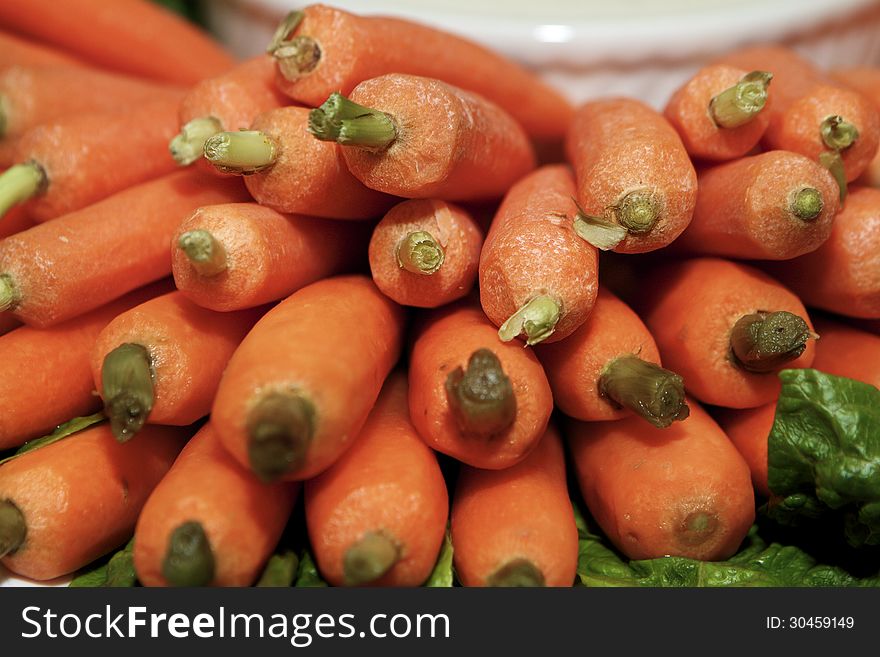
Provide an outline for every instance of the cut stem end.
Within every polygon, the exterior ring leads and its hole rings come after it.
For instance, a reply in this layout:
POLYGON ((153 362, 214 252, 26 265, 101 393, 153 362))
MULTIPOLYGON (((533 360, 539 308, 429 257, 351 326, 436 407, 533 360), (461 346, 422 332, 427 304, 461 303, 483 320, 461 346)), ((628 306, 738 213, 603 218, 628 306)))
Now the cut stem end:
POLYGON ((320 107, 310 111, 308 129, 317 139, 325 141, 334 141, 342 145, 362 148, 367 150, 378 151, 384 150, 398 138, 398 132, 393 120, 388 114, 354 103, 339 93, 333 93, 320 107))
POLYGON ((178 241, 178 246, 186 255, 192 266, 200 276, 211 277, 223 272, 227 269, 227 255, 224 247, 209 231, 202 229, 196 229, 182 234, 178 241))
POLYGON ((772 74, 765 71, 753 71, 745 76, 735 85, 729 88, 712 98, 709 105, 710 116, 719 127, 728 129, 739 127, 752 121, 765 107, 768 95, 768 86, 772 78, 772 74))
POLYGON ((431 275, 440 269, 446 257, 443 249, 430 233, 425 231, 415 231, 407 234, 399 243, 397 247, 397 258, 399 266, 408 271, 416 274, 431 275))
POLYGON ((661 428, 669 427, 674 421, 687 419, 689 414, 682 377, 653 363, 649 363, 634 355, 625 355, 615 359, 608 364, 599 379, 598 386, 600 394, 608 398, 621 407, 630 409, 656 427, 661 428))
POLYGON ((0 218, 4 215, 14 206, 43 193, 48 185, 48 179, 42 166, 33 160, 13 165, 0 175, 0 218))
POLYGON ((108 353, 105 357, 102 368, 102 387, 105 404, 105 412, 109 419, 112 432, 119 442, 125 442, 131 439, 144 425, 152 409, 154 401, 154 386, 152 366, 149 353, 145 347, 138 344, 124 343, 108 353))
POLYGON ((371 583, 385 575, 400 559, 400 548, 392 538, 380 531, 367 533, 346 551, 343 561, 343 571, 345 584, 349 586, 357 586, 371 583))
POLYGON ((793 216, 804 221, 811 221, 817 218, 821 213, 824 207, 824 202, 823 197, 820 191, 811 187, 806 187, 797 192, 791 202, 790 211, 793 216))
POLYGON ((545 587, 545 578, 543 573, 532 561, 520 558, 509 561, 498 569, 487 578, 486 583, 488 587, 545 587))
POLYGON ((277 158, 277 151, 274 141, 267 135, 259 131, 249 130, 235 132, 229 131, 219 132, 206 140, 204 147, 204 157, 217 169, 222 172, 243 175, 253 174, 272 166, 277 158))
POLYGON ((273 481, 301 467, 305 461, 307 451, 315 431, 315 409, 312 403, 298 392, 288 391, 275 391, 265 395, 255 404, 248 415, 246 426, 249 437, 248 451, 249 461, 252 469, 263 481, 273 481))
POLYGON ((203 156, 207 140, 224 129, 219 120, 213 117, 202 117, 191 120, 182 127, 180 133, 173 138, 169 144, 169 149, 174 160, 181 166, 188 166, 203 156))
POLYGON ((538 295, 529 300, 503 323, 498 332, 499 338, 506 342, 513 340, 523 332, 526 337, 526 344, 530 346, 538 343, 546 339, 554 332, 561 315, 560 303, 552 297, 545 295, 538 295))
POLYGON ((507 429, 515 420, 517 408, 516 399, 511 382, 503 370, 500 361, 492 351, 486 348, 475 351, 470 357, 465 371, 460 366, 448 375, 445 384, 447 398, 450 409, 461 431, 466 434, 487 438, 507 429))
POLYGON ((0 274, 0 312, 13 311, 20 301, 21 297, 20 292, 11 274, 0 274))
POLYGON ((196 521, 189 521, 180 525, 171 533, 167 550, 162 565, 162 574, 169 584, 176 587, 190 587, 205 586, 214 579, 215 563, 214 556, 209 541, 201 524, 196 521))
POLYGON ((786 311, 769 312, 760 311, 739 318, 731 331, 730 342, 732 358, 735 364, 747 371, 757 373, 766 373, 775 371, 785 364, 799 357, 805 349, 807 340, 814 336, 807 324, 801 317, 786 311))
POLYGON ((842 116, 837 115, 833 115, 825 118, 820 125, 820 133, 823 141, 828 148, 837 151, 841 151, 846 149, 853 145, 859 138, 859 132, 855 125, 845 120, 842 116))
POLYGON ((24 544, 27 534, 27 525, 23 515, 16 505, 10 499, 0 501, 0 558, 14 553, 24 544))
POLYGON ((622 198, 613 209, 619 224, 625 228, 628 233, 637 235, 649 233, 656 224, 660 217, 661 207, 653 191, 645 189, 630 191, 622 198))

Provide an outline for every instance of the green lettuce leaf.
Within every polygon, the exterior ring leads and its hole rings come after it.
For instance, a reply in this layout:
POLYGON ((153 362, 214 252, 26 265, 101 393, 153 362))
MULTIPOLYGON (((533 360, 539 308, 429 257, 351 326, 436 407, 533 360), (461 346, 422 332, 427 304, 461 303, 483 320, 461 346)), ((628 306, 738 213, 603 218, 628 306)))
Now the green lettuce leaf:
POLYGON ((304 549, 300 559, 299 567, 297 573, 295 584, 296 587, 328 587, 327 582, 323 580, 311 555, 308 549, 304 549))
POLYGON ((0 460, 0 465, 30 451, 50 445, 92 426, 106 420, 106 416, 101 412, 92 415, 75 418, 58 426, 52 433, 46 436, 28 441, 23 445, 12 455, 0 460))
POLYGON ((447 529, 436 564, 431 574, 428 579, 423 585, 425 587, 452 587, 454 583, 453 564, 453 556, 454 552, 449 531, 447 529))
POLYGON ((255 585, 257 587, 288 587, 292 586, 298 572, 299 560, 296 554, 293 550, 287 550, 280 554, 273 554, 269 559, 262 574, 255 585))

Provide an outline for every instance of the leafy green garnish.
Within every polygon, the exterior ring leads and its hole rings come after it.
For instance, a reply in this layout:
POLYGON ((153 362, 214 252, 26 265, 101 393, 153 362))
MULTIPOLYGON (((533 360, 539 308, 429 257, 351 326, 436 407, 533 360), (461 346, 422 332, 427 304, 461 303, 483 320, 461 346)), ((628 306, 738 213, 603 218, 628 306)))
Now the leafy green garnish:
POLYGON ((425 587, 452 587, 454 582, 453 565, 453 558, 454 552, 448 528, 439 553, 438 559, 430 576, 423 585, 425 587))
POLYGON ((124 548, 113 555, 108 561, 101 563, 82 573, 70 582, 69 587, 77 588, 100 587, 135 587, 137 580, 133 560, 133 549, 134 543, 133 538, 124 548))
POLYGON ((92 415, 75 418, 58 426, 52 433, 46 436, 28 441, 23 445, 12 455, 0 460, 1 465, 27 452, 47 446, 59 441, 105 420, 106 416, 101 412, 92 415))
POLYGON ((327 587, 328 585, 323 579, 318 571, 317 567, 308 549, 305 548, 300 558, 300 562, 295 583, 295 587, 327 587))
POLYGON ((299 560, 295 552, 291 550, 287 550, 280 554, 273 554, 269 559, 262 574, 256 584, 255 587, 288 587, 292 586, 297 574, 299 564, 299 560))

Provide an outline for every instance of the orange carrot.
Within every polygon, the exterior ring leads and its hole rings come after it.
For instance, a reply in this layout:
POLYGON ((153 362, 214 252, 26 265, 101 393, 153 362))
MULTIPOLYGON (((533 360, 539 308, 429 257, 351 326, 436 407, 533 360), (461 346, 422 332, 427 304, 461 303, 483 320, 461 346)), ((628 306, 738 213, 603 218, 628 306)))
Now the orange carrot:
POLYGON ((262 314, 260 309, 219 314, 196 305, 176 291, 152 299, 120 314, 100 332, 89 355, 95 387, 104 400, 104 408, 115 436, 123 442, 134 436, 146 422, 158 424, 188 425, 208 414, 222 374, 235 349, 262 314))
POLYGON ((688 414, 682 377, 660 367, 660 357, 654 340, 636 313, 604 287, 600 287, 594 307, 586 321, 567 339, 557 343, 541 345, 535 350, 549 380, 555 402, 564 413, 577 419, 590 421, 620 419, 634 412, 656 426, 664 428, 674 421, 686 418, 688 414))
POLYGON ((310 112, 309 129, 318 139, 338 142, 342 146, 346 163, 352 174, 369 188, 408 198, 441 198, 454 201, 483 200, 502 196, 514 182, 535 167, 535 154, 525 132, 504 110, 482 97, 433 79, 400 74, 388 74, 359 83, 347 98, 334 92, 320 108, 310 112))
POLYGON ((704 66, 672 95, 664 110, 664 116, 677 130, 688 152, 692 157, 713 160, 731 160, 745 155, 757 145, 769 123, 769 107, 773 104, 768 88, 772 75, 764 71, 749 71, 722 64, 704 66))
POLYGON ((419 586, 428 578, 435 564, 445 532, 449 508, 447 489, 436 456, 420 439, 409 418, 406 376, 399 371, 389 377, 370 415, 352 446, 332 466, 305 484, 305 509, 310 541, 321 574, 331 585, 419 586))
POLYGON ((265 484, 238 463, 221 445, 212 424, 207 424, 191 439, 170 470, 151 494, 138 518, 134 543, 134 565, 140 583, 145 586, 251 586, 277 544, 299 493, 300 483, 265 484))
POLYGON ((494 218, 481 253, 479 267, 481 304, 486 315, 499 328, 499 337, 507 342, 523 334, 528 346, 543 341, 552 342, 566 338, 584 322, 591 310, 596 297, 598 260, 596 249, 579 238, 572 228, 572 218, 576 211, 572 198, 575 192, 573 176, 569 168, 562 165, 551 165, 539 169, 520 180, 508 192, 494 218))
POLYGON ((241 201, 246 196, 238 180, 223 180, 188 171, 181 171, 128 189, 95 204, 0 241, 0 312, 9 311, 26 324, 39 327, 49 326, 86 312, 149 282, 162 278, 171 273, 170 240, 181 220, 201 205, 241 201))
POLYGON ((0 313, 0 336, 5 335, 13 330, 22 326, 22 324, 14 317, 6 313, 0 313))
POLYGON ((369 279, 360 275, 325 279, 302 288, 270 310, 249 333, 231 359, 221 381, 213 407, 212 419, 223 443, 233 456, 263 479, 301 480, 311 478, 331 465, 348 448, 362 426, 400 352, 403 326, 401 309, 381 294, 369 279))
POLYGON ((468 302, 441 309, 430 314, 415 340, 410 357, 409 382, 409 405, 411 418, 422 439, 432 448, 474 467, 490 469, 504 469, 522 461, 537 445, 547 426, 553 403, 549 384, 535 355, 517 344, 499 342, 495 328, 475 304, 468 302))
POLYGON ((868 318, 880 318, 880 260, 876 257, 880 246, 880 189, 853 186, 844 207, 835 218, 829 238, 817 250, 784 263, 767 264, 766 268, 799 295, 807 305, 853 317, 868 318))
POLYGON ((229 311, 253 307, 288 296, 305 285, 334 274, 355 269, 362 262, 369 234, 367 224, 327 220, 299 215, 285 215, 255 203, 237 203, 202 207, 181 223, 173 239, 172 268, 176 285, 190 300, 203 307, 218 311, 229 311))
POLYGON ((731 408, 748 408, 762 405, 778 397, 781 385, 776 373, 779 369, 809 367, 815 354, 812 327, 804 306, 798 298, 774 279, 748 266, 716 258, 700 258, 668 264, 647 275, 641 305, 637 309, 654 337, 665 365, 683 377, 687 390, 703 402, 731 408))
POLYGON ((722 430, 698 404, 690 401, 691 414, 688 419, 661 431, 633 417, 611 422, 591 423, 570 422, 568 436, 580 489, 593 517, 617 548, 631 559, 649 559, 667 556, 679 556, 702 560, 723 560, 734 554, 754 521, 755 513, 754 497, 748 467, 722 430))
POLYGON ((466 210, 456 205, 435 199, 416 199, 400 203, 389 211, 374 229, 369 245, 369 261, 373 279, 379 289, 393 300, 403 305, 423 307, 438 307, 461 298, 470 292, 476 280, 483 238, 482 231, 473 218, 466 210))
POLYGON ((310 106, 317 106, 333 92, 347 94, 361 81, 390 73, 403 73, 441 79, 453 85, 479 93, 511 114, 533 138, 549 140, 561 139, 571 119, 573 108, 564 95, 513 61, 468 40, 421 24, 395 18, 358 16, 336 8, 316 4, 288 16, 279 28, 269 48, 278 61, 278 83, 280 88, 293 99, 310 106))
POLYGON ((139 513, 149 494, 171 466, 189 433, 187 429, 159 427, 148 428, 149 436, 130 445, 118 444, 106 423, 95 426, 55 443, 26 453, 3 465, 0 472, 0 554, 4 566, 17 574, 37 580, 48 580, 74 571, 122 544, 131 536, 139 513))
POLYGON ((173 171, 176 165, 167 152, 167 142, 176 129, 178 99, 173 97, 149 102, 126 110, 70 116, 35 127, 17 139, 15 158, 18 163, 0 175, 0 216, 13 204, 26 203, 27 212, 37 221, 46 221, 83 208, 131 186, 173 171))
POLYGON ((600 248, 631 254, 654 250, 670 244, 690 223, 695 203, 697 182, 694 168, 677 133, 661 114, 638 101, 621 97, 586 103, 579 108, 566 139, 566 153, 575 170, 577 181, 577 199, 582 209, 575 221, 575 230, 585 239, 600 248))
POLYGON ((812 367, 832 375, 851 378, 880 388, 880 336, 847 325, 820 315, 814 318, 814 325, 820 338, 816 343, 816 352, 812 367))
POLYGON ((0 220, 0 240, 6 237, 16 234, 33 227, 35 223, 28 213, 22 207, 16 207, 10 209, 0 220))
POLYGON ((15 34, 0 31, 0 68, 5 68, 11 66, 40 67, 81 67, 85 65, 82 61, 66 52, 52 48, 36 41, 32 41, 15 34))
POLYGON ((184 84, 192 84, 204 78, 219 74, 233 64, 233 59, 214 41, 191 24, 157 4, 143 0, 73 0, 5 0, 0 7, 0 27, 26 34, 75 54, 97 65, 142 76, 184 84))
POLYGON ((697 201, 692 222, 673 246, 691 253, 755 259, 786 260, 815 250, 829 237, 839 204, 838 187, 833 177, 824 167, 802 155, 787 151, 771 151, 743 158, 704 170, 699 175, 697 201))
POLYGON ((464 586, 495 587, 570 587, 575 579, 578 557, 578 534, 566 483, 564 454, 558 433, 551 424, 533 451, 522 462, 503 470, 485 470, 463 466, 459 475, 453 499, 451 529, 456 574, 464 586))
POLYGON ((776 407, 776 400, 756 408, 740 409, 717 409, 716 417, 717 421, 746 462, 750 470, 752 483, 757 493, 764 497, 768 497, 772 495, 768 485, 768 438, 774 422, 776 407))
POLYGON ((30 439, 49 433, 58 425, 73 417, 84 416, 100 409, 100 401, 94 394, 94 384, 89 361, 89 354, 100 331, 117 315, 168 289, 167 282, 139 289, 98 309, 47 329, 19 328, 0 338, 0 398, 5 410, 0 416, 0 450, 20 445, 30 439))
MULTIPOLYGON (((872 102, 880 110, 880 69, 874 68, 856 68, 854 69, 843 69, 830 72, 833 78, 862 94, 872 102)), ((856 182, 860 184, 875 187, 880 187, 880 149, 874 157, 856 182)))
POLYGON ((204 149, 206 159, 222 172, 245 174, 245 184, 256 201, 277 211, 341 219, 366 219, 381 215, 396 201, 392 197, 367 188, 348 171, 340 148, 334 144, 324 143, 313 138, 307 130, 309 110, 298 107, 283 107, 263 113, 254 120, 249 131, 221 132, 208 139, 204 149))

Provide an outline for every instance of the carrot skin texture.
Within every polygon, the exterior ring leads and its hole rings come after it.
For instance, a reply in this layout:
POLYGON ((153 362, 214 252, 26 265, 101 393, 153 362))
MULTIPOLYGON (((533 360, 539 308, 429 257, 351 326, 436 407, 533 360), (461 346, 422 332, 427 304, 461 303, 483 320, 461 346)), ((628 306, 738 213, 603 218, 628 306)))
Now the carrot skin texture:
POLYGON ((463 465, 453 499, 451 529, 456 574, 464 586, 489 586, 492 574, 512 560, 527 559, 544 575, 544 585, 554 587, 570 587, 576 575, 578 552, 577 530, 566 483, 565 464, 562 443, 556 430, 551 424, 536 447, 524 461, 504 470, 483 470, 463 465))
POLYGON ((34 226, 35 222, 23 208, 18 206, 12 208, 2 217, 0 217, 0 241, 4 238, 21 232, 34 226))
POLYGON ((716 416, 717 421, 748 465, 753 485, 757 493, 764 497, 768 497, 772 495, 768 485, 768 440, 774 421, 776 409, 776 400, 762 406, 745 409, 718 409, 716 416))
POLYGON ((754 521, 755 514, 754 497, 748 466, 721 429, 696 402, 689 401, 691 416, 664 429, 656 429, 633 417, 611 422, 591 423, 570 422, 567 435, 579 485, 591 514, 618 549, 631 559, 651 559, 669 555, 704 560, 723 560, 734 554, 754 521))
POLYGON ((12 66, 57 68, 68 67, 81 67, 86 66, 82 61, 64 51, 52 48, 37 41, 33 41, 12 33, 0 31, 0 68, 6 68, 12 66))
POLYGON ((816 352, 812 367, 832 375, 850 378, 870 384, 880 388, 880 335, 861 330, 823 316, 819 315, 814 318, 814 325, 820 337, 816 344, 816 352))
POLYGON ((428 578, 434 566, 445 532, 449 508, 447 489, 435 455, 420 439, 409 418, 406 376, 402 373, 393 373, 388 379, 364 426, 350 448, 329 468, 306 483, 304 491, 306 516, 310 540, 321 574, 333 586, 345 585, 344 562, 346 551, 367 532, 383 531, 399 545, 400 559, 383 575, 369 584, 373 586, 419 586, 428 578))
POLYGON ((145 586, 169 586, 162 572, 162 563, 168 549, 169 537, 176 527, 188 521, 196 521, 201 524, 209 540, 215 563, 211 586, 251 586, 256 579, 262 567, 277 544, 299 493, 300 486, 298 482, 262 483, 237 462, 221 445, 213 425, 208 423, 191 439, 167 474, 149 497, 139 517, 135 532, 134 564, 140 583, 145 586))
POLYGON ((117 442, 107 424, 103 423, 59 442, 27 453, 5 464, 0 471, 0 499, 9 499, 18 507, 28 524, 27 536, 22 547, 2 559, 2 564, 14 573, 37 580, 47 580, 72 572, 122 544, 131 536, 139 514, 150 493, 171 466, 189 434, 186 428, 151 427, 146 429, 142 441, 125 446, 117 442))

